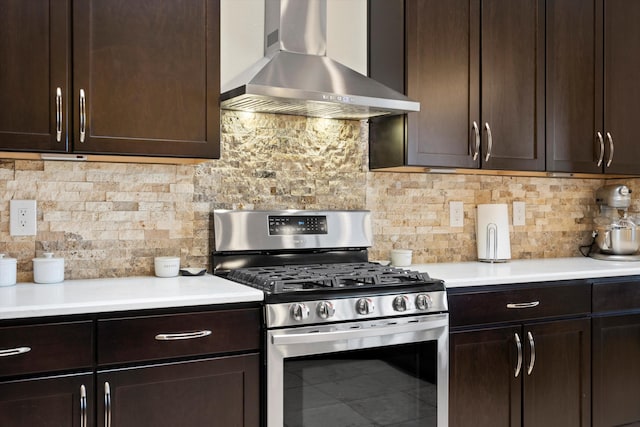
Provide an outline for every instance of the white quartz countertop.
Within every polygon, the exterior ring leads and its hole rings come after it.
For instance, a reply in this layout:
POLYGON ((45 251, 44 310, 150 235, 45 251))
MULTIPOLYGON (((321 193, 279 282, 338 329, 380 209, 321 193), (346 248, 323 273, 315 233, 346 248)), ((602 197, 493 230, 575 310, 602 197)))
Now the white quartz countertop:
MULTIPOLYGON (((122 311, 133 310, 263 301, 263 295, 261 291, 213 275, 195 276, 182 276, 171 278, 142 277, 77 280, 70 280, 57 284, 20 283, 16 286, 0 287, 0 320, 21 318, 122 311)), ((422 264, 413 265, 409 268, 428 273, 431 277, 445 280, 447 288, 533 282, 640 275, 640 262, 614 262, 581 257, 570 258, 518 260, 495 264, 476 262, 422 264)))
POLYGON ((141 277, 80 280, 69 280, 56 284, 19 283, 14 286, 0 287, 0 320, 33 317, 122 311, 127 310, 149 309, 263 301, 263 292, 216 276, 208 275, 201 276, 180 276, 171 278, 141 277))
POLYGON ((504 263, 494 263, 474 262, 419 264, 409 267, 421 272, 427 272, 431 277, 445 280, 447 288, 518 283, 595 278, 640 275, 640 262, 630 262, 599 260, 583 257, 569 258, 538 259, 530 260, 514 260, 504 263))

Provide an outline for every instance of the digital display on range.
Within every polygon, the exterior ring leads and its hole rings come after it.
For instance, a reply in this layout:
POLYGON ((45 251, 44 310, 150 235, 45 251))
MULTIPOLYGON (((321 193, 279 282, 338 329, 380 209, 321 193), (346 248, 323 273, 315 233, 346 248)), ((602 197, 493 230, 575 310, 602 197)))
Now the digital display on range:
POLYGON ((269 235, 304 235, 327 234, 327 221, 326 216, 269 216, 269 235))

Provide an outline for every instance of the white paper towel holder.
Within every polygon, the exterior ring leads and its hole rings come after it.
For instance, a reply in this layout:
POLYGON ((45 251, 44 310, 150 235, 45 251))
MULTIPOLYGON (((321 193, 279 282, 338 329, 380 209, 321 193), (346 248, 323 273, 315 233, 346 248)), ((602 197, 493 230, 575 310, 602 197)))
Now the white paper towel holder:
POLYGON ((511 259, 510 246, 508 209, 506 204, 485 204, 477 206, 476 233, 478 256, 479 261, 493 263, 506 262, 511 259))

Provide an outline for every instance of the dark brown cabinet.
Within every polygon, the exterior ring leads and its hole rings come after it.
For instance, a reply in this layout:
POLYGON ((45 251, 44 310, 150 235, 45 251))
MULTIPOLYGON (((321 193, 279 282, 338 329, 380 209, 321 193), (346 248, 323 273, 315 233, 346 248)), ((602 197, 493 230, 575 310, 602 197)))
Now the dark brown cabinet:
POLYGON ((500 290, 476 290, 450 293, 451 338, 450 343, 450 425, 459 427, 466 426, 591 426, 591 325, 588 316, 590 309, 590 294, 588 283, 559 283, 554 284, 500 287, 500 290))
POLYGON ((637 395, 640 388, 640 326, 640 278, 623 278, 595 281, 593 289, 593 409, 593 427, 603 427, 625 425, 636 425, 640 423, 640 400, 637 395))
POLYGON ((567 172, 636 174, 640 172, 637 160, 640 156, 640 148, 636 142, 635 116, 633 112, 640 92, 640 84, 631 70, 640 66, 640 28, 635 24, 640 16, 640 3, 630 0, 548 0, 547 5, 547 79, 546 99, 547 121, 547 169, 551 171, 567 172))
POLYGON ((116 0, 100 1, 58 0, 23 2, 12 0, 0 0, 0 32, 7 32, 0 46, 0 57, 7 66, 0 75, 0 150, 69 152, 83 154, 205 158, 219 158, 220 113, 218 104, 219 90, 219 53, 220 47, 219 0, 151 0, 131 2, 116 0))
POLYGON ((456 0, 444 2, 436 0, 394 1, 370 0, 369 5, 369 75, 421 102, 421 111, 402 117, 372 119, 370 126, 370 167, 374 169, 402 166, 421 166, 529 170, 545 170, 544 111, 544 0, 456 0), (395 71, 389 64, 402 69, 404 64, 404 72, 395 71), (406 52, 400 63, 397 52, 406 52))
POLYGON ((61 426, 80 427, 88 427, 93 425, 94 409, 93 383, 94 379, 93 372, 89 373, 0 382, 0 425, 15 427, 57 427, 61 426))
POLYGON ((259 394, 259 357, 257 353, 250 355, 244 355, 168 364, 152 365, 109 371, 99 371, 97 378, 99 392, 105 397, 98 400, 98 426, 109 426, 136 427, 145 425, 161 427, 218 425, 223 426, 259 426, 260 409, 259 394))
POLYGON ((56 152, 64 152, 68 150, 70 76, 69 72, 70 54, 70 0, 0 0, 0 94, 0 150, 56 152))
POLYGON ((86 426, 85 421, 91 420, 94 412, 93 391, 94 329, 92 321, 76 321, 56 323, 38 323, 26 325, 15 325, 0 327, 0 426, 86 426))
POLYGON ((234 305, 194 311, 166 310, 128 313, 117 317, 105 314, 92 319, 62 323, 35 323, 0 326, 0 426, 72 426, 77 427, 106 426, 196 426, 213 425, 247 427, 258 427, 261 421, 260 378, 261 309, 256 306, 240 306, 234 305))

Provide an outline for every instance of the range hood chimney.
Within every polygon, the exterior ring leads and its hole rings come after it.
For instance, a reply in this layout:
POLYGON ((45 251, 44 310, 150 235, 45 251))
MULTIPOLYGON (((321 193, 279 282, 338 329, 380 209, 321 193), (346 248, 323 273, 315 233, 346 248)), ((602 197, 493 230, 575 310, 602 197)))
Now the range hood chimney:
POLYGON ((326 56, 326 0, 265 0, 265 57, 225 85, 220 98, 222 109, 285 114, 341 119, 360 120, 378 116, 403 114, 420 110, 420 104, 400 93, 337 62, 326 56))

